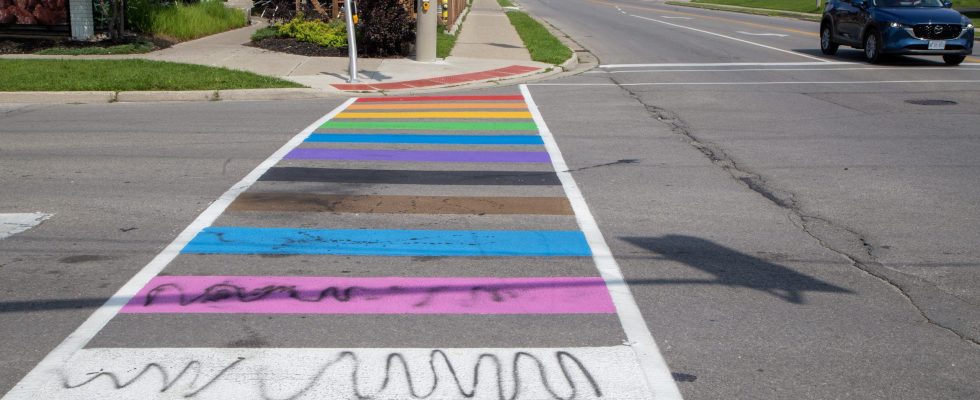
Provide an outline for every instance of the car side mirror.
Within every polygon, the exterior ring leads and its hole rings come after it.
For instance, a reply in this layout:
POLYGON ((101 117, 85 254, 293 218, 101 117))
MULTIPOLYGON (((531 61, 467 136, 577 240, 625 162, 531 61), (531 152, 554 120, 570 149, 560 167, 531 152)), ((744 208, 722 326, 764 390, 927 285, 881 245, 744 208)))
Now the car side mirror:
POLYGON ((947 8, 952 8, 953 4, 952 1, 944 1, 943 4, 944 7, 947 8))

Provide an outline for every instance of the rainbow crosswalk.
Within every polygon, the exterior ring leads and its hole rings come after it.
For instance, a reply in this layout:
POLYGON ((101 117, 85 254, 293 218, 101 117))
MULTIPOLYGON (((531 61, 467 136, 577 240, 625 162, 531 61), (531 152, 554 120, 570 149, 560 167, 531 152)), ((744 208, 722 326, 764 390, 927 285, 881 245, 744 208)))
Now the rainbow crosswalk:
POLYGON ((7 398, 144 398, 477 399, 650 399, 663 383, 651 382, 647 350, 622 344, 633 341, 620 319, 632 298, 607 267, 597 266, 596 260, 608 260, 606 246, 594 253, 602 234, 583 231, 581 210, 565 195, 571 178, 556 171, 557 148, 545 137, 524 95, 369 98, 350 101, 296 138, 226 194, 167 249, 50 357, 59 362, 56 374, 35 370, 7 398))

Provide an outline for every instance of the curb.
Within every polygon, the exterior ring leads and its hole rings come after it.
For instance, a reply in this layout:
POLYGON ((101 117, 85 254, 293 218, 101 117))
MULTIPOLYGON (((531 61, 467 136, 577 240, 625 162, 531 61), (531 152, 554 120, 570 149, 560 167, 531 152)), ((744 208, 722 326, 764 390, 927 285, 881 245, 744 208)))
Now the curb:
POLYGON ((52 91, 50 92, 0 92, 0 103, 26 103, 49 104, 76 104, 99 103, 109 103, 115 101, 116 92, 108 91, 52 91))
POLYGON ((571 56, 561 64, 556 65, 556 68, 559 68, 566 72, 570 71, 576 67, 578 63, 578 57, 577 53, 582 46, 571 40, 569 36, 559 30, 550 23, 531 13, 521 9, 518 7, 503 7, 505 13, 511 11, 519 11, 529 16, 543 26, 556 38, 572 52, 571 56))
POLYGON ((346 94, 304 88, 294 89, 248 89, 177 91, 131 91, 115 92, 111 91, 75 92, 0 92, 0 103, 55 104, 99 104, 120 102, 125 103, 172 102, 227 101, 260 101, 283 100, 297 100, 350 97, 346 94))

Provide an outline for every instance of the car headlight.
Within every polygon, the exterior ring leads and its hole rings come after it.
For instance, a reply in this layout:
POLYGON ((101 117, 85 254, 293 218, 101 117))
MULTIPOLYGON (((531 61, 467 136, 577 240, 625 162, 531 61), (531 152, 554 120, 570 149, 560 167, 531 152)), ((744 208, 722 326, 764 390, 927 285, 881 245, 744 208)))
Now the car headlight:
POLYGON ((907 26, 903 24, 898 22, 892 22, 888 25, 892 28, 904 28, 907 26))
POLYGON ((967 23, 966 27, 965 28, 965 29, 970 30, 970 29, 974 29, 974 24, 972 23, 967 23))

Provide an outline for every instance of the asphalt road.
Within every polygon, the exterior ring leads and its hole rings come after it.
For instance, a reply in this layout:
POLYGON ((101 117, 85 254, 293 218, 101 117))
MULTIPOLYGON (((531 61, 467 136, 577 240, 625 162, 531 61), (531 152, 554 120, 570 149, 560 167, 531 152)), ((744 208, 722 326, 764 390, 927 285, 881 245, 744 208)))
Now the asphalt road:
MULTIPOLYGON (((566 33, 601 60, 598 70, 527 86, 630 287, 644 319, 684 398, 977 398, 980 394, 980 314, 977 190, 980 114, 980 68, 939 68, 935 60, 904 58, 876 68, 861 63, 855 50, 830 59, 817 54, 814 23, 665 6, 649 2, 571 1, 525 1, 525 6, 566 33), (957 104, 924 107, 905 100, 950 100, 957 104)), ((42 212, 54 215, 34 229, 0 240, 0 392, 6 392, 161 251, 209 205, 295 135, 343 101, 4 106, 0 110, 0 213, 42 212)), ((585 362, 609 398, 637 398, 640 366, 621 351, 637 319, 621 312, 502 314, 442 316, 436 314, 122 313, 97 330, 64 373, 73 384, 104 371, 116 372, 125 384, 150 360, 164 366, 175 383, 183 366, 205 370, 200 382, 180 382, 161 393, 159 381, 113 390, 104 376, 81 392, 43 392, 52 397, 146 398, 148 393, 220 398, 229 393, 285 398, 289 392, 317 396, 268 379, 260 393, 223 385, 221 365, 229 366, 228 380, 251 378, 237 370, 258 358, 283 381, 308 379, 329 349, 357 349, 365 365, 361 384, 372 388, 388 375, 382 355, 398 354, 415 374, 423 398, 460 398, 455 389, 426 396, 426 361, 445 368, 427 349, 451 349, 447 360, 467 359, 475 347, 503 360, 503 349, 528 349, 556 382, 563 378, 541 349, 566 349, 585 362)), ((576 221, 549 205, 536 214, 494 215, 471 203, 459 214, 419 210, 418 202, 387 212, 363 206, 372 199, 419 195, 457 197, 562 199, 568 192, 555 185, 459 185, 459 180, 481 178, 465 171, 499 172, 490 175, 531 178, 552 172, 551 164, 414 162, 412 171, 444 174, 403 173, 398 162, 320 160, 281 160, 276 178, 257 181, 245 191, 261 197, 218 215, 213 225, 353 229, 467 229, 575 231, 576 221), (356 168, 377 182, 314 182, 290 168, 356 168), (261 196, 299 193, 362 198, 338 213, 309 213, 338 198, 263 203, 261 196), (285 210, 305 205, 307 213, 285 210)), ((180 254, 155 278, 283 276, 371 279, 439 277, 593 279, 601 275, 588 257, 524 258, 274 254, 180 254)), ((550 393, 534 386, 535 373, 524 372, 526 391, 517 398, 595 397, 580 372, 571 372, 579 391, 550 393)), ((491 398, 493 374, 462 373, 463 385, 491 398)), ((516 87, 458 93, 469 95, 521 95, 516 87)), ((438 145, 400 144, 397 151, 432 151, 438 145)), ((523 147, 498 144, 480 148, 509 154, 523 147)), ((375 150, 377 145, 345 144, 346 149, 375 150)), ((507 389, 520 380, 499 372, 507 389)), ((328 145, 304 142, 300 148, 317 150, 328 145)), ((235 231, 216 236, 233 243, 235 231)), ((303 242, 287 238, 279 248, 303 242)))

